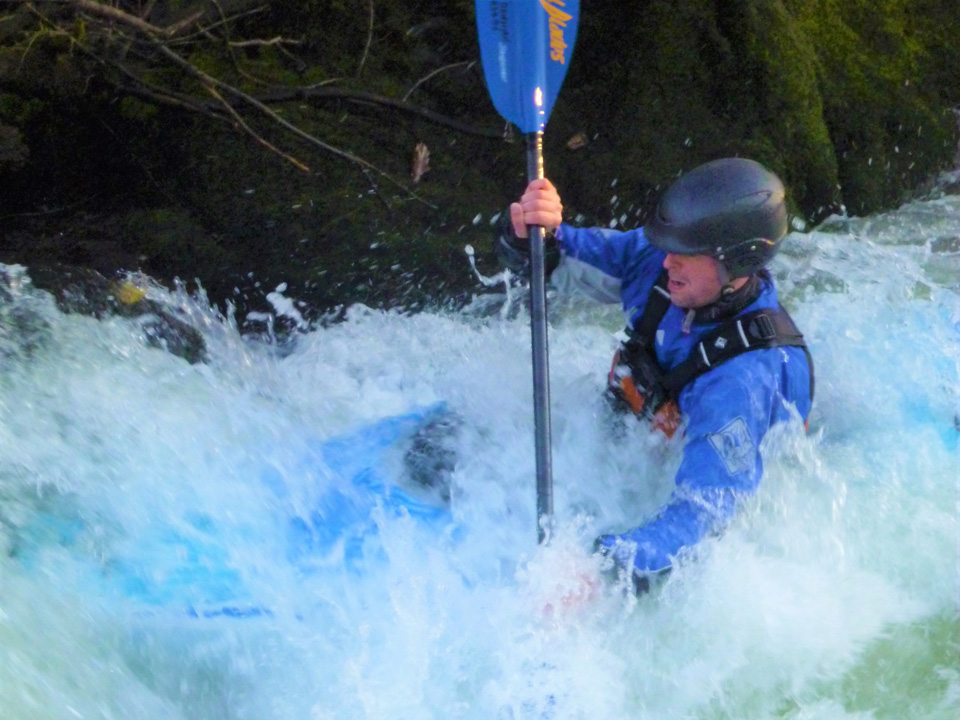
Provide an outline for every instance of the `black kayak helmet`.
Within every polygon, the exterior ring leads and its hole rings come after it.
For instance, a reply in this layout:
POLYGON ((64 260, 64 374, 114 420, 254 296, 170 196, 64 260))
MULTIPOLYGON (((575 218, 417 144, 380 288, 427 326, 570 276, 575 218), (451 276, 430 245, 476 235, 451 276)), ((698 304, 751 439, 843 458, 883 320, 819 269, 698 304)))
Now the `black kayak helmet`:
POLYGON ((653 218, 644 226, 644 233, 651 245, 667 253, 689 255, 708 255, 718 260, 731 278, 750 276, 764 267, 775 255, 787 230, 787 217, 784 186, 777 176, 755 161, 741 158, 725 158, 703 164, 681 176, 662 195, 653 218))

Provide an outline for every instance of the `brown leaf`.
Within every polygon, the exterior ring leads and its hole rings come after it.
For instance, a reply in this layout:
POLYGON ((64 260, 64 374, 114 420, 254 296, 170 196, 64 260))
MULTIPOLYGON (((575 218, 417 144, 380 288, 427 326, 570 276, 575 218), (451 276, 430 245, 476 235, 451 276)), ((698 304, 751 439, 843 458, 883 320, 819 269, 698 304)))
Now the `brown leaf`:
POLYGON ((589 141, 585 132, 578 132, 569 138, 566 143, 567 148, 571 150, 577 150, 587 145, 589 141))
POLYGON ((416 145, 413 157, 411 173, 411 179, 414 184, 418 183, 423 175, 429 170, 429 160, 430 154, 428 148, 424 143, 421 142, 416 145))

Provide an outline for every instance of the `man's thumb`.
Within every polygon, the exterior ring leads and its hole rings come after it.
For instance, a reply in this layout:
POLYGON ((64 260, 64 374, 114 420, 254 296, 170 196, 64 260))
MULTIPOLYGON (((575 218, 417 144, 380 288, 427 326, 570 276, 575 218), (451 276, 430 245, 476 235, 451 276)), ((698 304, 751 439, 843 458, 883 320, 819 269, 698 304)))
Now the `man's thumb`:
POLYGON ((522 207, 520 203, 512 203, 509 208, 511 220, 514 230, 515 235, 520 238, 526 238, 528 235, 527 225, 524 221, 524 215, 522 207))

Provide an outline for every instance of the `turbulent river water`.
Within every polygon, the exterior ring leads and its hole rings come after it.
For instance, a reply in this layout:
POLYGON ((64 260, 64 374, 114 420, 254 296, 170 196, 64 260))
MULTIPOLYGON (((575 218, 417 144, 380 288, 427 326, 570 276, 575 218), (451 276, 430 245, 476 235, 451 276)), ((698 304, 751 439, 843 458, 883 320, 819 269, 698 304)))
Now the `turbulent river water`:
MULTIPOLYGON (((953 720, 960 715, 960 454, 960 196, 946 196, 867 218, 832 218, 811 232, 792 234, 773 267, 784 301, 808 339, 817 367, 817 393, 809 433, 787 427, 766 442, 763 486, 724 535, 709 541, 658 588, 638 600, 609 579, 582 594, 579 578, 595 576, 598 560, 588 552, 597 533, 634 526, 668 496, 679 451, 639 425, 613 425, 598 398, 623 319, 618 309, 552 297, 550 331, 556 533, 548 547, 537 546, 529 330, 521 292, 483 294, 465 311, 409 314, 351 307, 342 323, 303 330, 282 346, 243 333, 201 299, 150 285, 146 295, 201 330, 209 360, 195 365, 146 343, 143 320, 62 314, 50 296, 31 287, 28 269, 7 267, 0 302, 0 718, 231 719, 577 718, 648 719, 953 720), (342 551, 323 556, 312 574, 294 571, 285 554, 282 529, 290 514, 309 513, 311 497, 344 479, 300 463, 308 443, 352 432, 374 420, 443 401, 462 418, 450 506, 456 531, 426 532, 412 518, 373 510, 383 550, 348 568, 342 551), (199 619, 174 608, 146 607, 109 586, 118 558, 166 564, 137 543, 145 528, 182 527, 197 515, 231 531, 219 557, 272 612, 264 616, 199 619), (287 490, 284 499, 264 488, 259 472, 268 463, 287 490), (59 532, 29 530, 42 515, 60 518, 59 532)), ((295 313, 295 299, 277 295, 277 312, 295 313)), ((384 466, 403 472, 400 459, 387 455, 384 466)))

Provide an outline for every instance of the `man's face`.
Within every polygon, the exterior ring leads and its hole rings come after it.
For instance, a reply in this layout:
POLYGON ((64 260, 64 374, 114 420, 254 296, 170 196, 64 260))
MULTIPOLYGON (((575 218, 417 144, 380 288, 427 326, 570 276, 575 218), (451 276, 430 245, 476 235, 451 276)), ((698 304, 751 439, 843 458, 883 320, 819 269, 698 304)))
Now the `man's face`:
POLYGON ((714 258, 704 255, 681 255, 668 253, 662 265, 668 272, 669 280, 668 289, 672 303, 683 309, 699 308, 710 304, 719 299, 723 285, 720 276, 720 265, 714 258))

